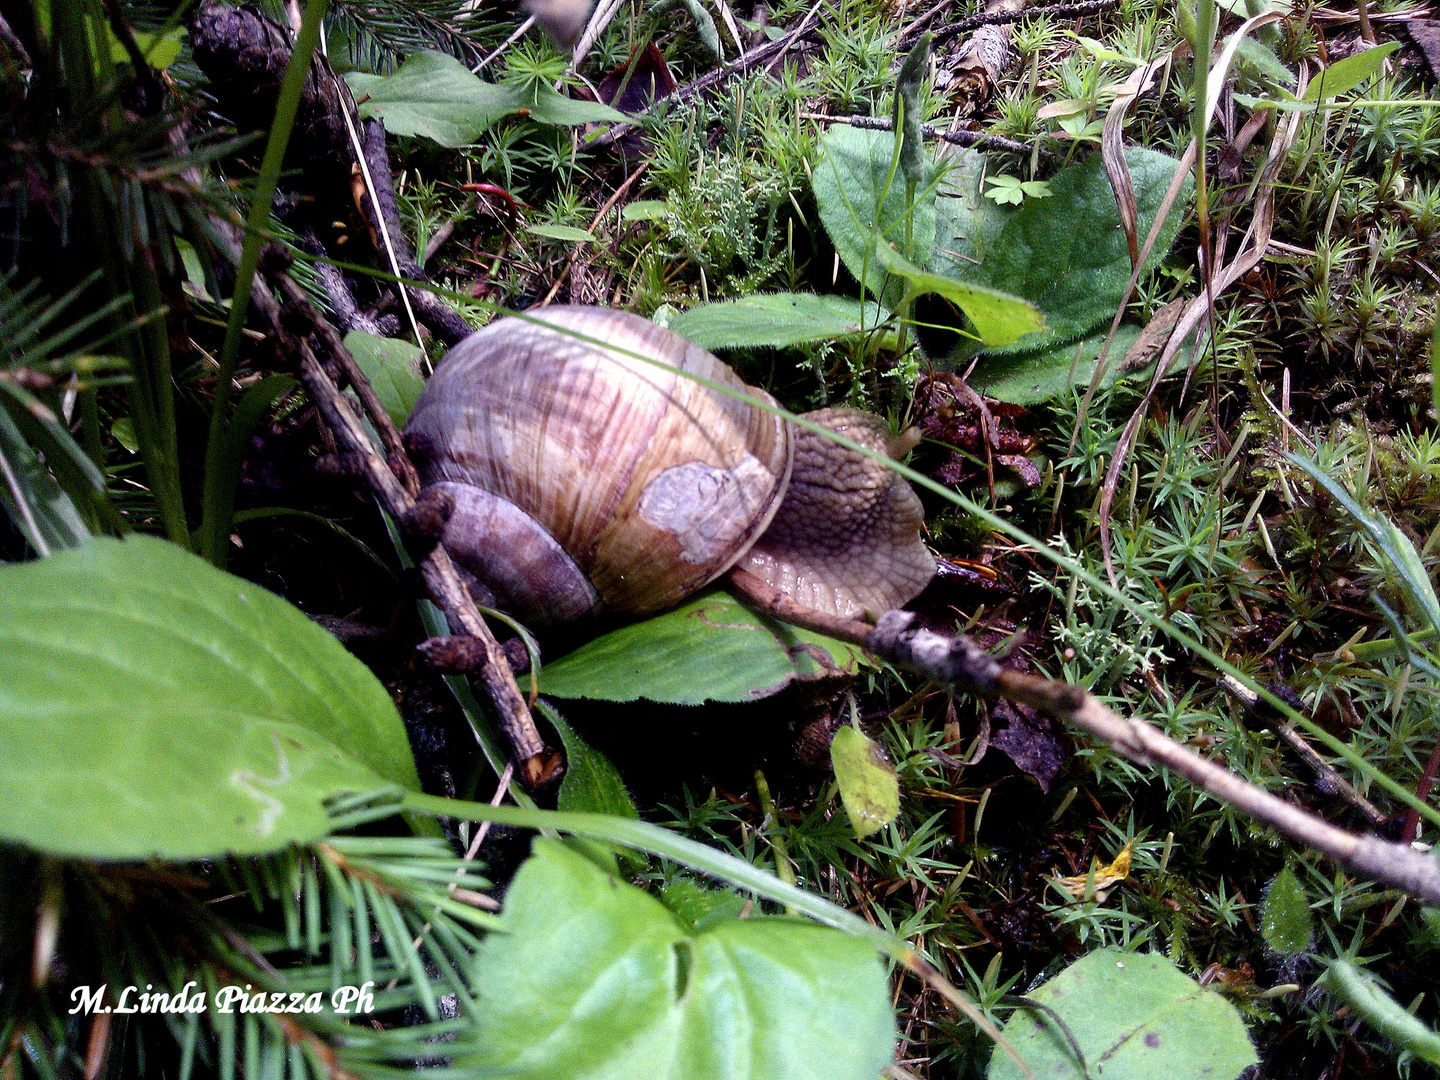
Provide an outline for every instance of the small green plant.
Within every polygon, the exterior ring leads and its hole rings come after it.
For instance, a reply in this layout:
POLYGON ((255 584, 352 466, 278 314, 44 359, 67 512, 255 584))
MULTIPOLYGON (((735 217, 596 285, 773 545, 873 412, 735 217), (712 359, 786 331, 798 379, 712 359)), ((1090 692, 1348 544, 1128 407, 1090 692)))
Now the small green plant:
POLYGON ((1036 199, 1049 198, 1053 194, 1048 183, 1041 181, 1022 181, 1017 177, 1002 175, 987 177, 988 188, 985 192, 985 196, 1000 205, 1021 205, 1027 198, 1036 199))

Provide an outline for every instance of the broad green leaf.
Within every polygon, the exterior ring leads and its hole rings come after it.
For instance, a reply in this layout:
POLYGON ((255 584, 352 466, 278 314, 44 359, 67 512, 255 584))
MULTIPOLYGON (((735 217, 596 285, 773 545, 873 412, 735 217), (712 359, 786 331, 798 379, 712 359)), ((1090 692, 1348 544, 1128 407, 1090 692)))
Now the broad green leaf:
POLYGON ((1389 1041, 1419 1058, 1432 1064, 1440 1065, 1440 1034, 1428 1027, 1382 990, 1370 975, 1347 960, 1335 960, 1326 974, 1325 985, 1336 992, 1368 1024, 1389 1041))
POLYGON ((575 125, 591 122, 622 122, 628 118, 604 104, 572 100, 543 85, 533 92, 523 86, 486 83, 455 58, 439 52, 424 51, 411 54, 393 75, 383 76, 352 72, 345 77, 359 103, 362 117, 379 117, 390 134, 427 137, 446 147, 466 146, 501 118, 522 114, 546 124, 575 125))
MULTIPOLYGON (((1258 1060, 1237 1009, 1215 991, 1201 987, 1160 954, 1101 949, 1088 954, 1026 996, 1054 1011, 1078 1044, 1089 1072, 1081 1067, 1070 1044, 1052 1017, 1038 1010, 1018 1009, 1001 1032, 1037 1076, 1058 1080, 1102 1077, 1125 1078, 1162 1077, 1166 1080, 1232 1080, 1258 1060)), ((988 1080, 1011 1080, 1022 1075, 1010 1057, 997 1048, 990 1060, 988 1080)))
POLYGON ((526 226, 527 230, 535 235, 551 239, 580 243, 592 242, 596 239, 593 234, 586 230, 571 226, 559 224, 537 224, 526 226))
POLYGON ((1310 949, 1313 933, 1313 921, 1304 887, 1291 868, 1286 866, 1276 876, 1266 893, 1262 909, 1262 933, 1267 945, 1275 952, 1283 956, 1292 957, 1310 949))
POLYGON ((1001 348, 1024 336, 1041 332, 1045 327, 1045 319, 1035 305, 1022 298, 995 288, 947 277, 922 270, 908 261, 882 240, 876 244, 875 263, 904 280, 914 294, 934 293, 949 299, 964 311, 981 343, 1001 348))
POLYGON ((1294 74, 1284 65, 1270 48, 1255 38, 1247 36, 1240 41, 1238 47, 1238 56, 1252 67, 1262 76, 1279 86, 1294 87, 1296 80, 1294 74))
POLYGON ((606 756, 593 748, 580 737, 559 712, 542 700, 536 706, 560 735, 566 755, 566 770, 557 796, 556 809, 563 811, 593 812, 638 819, 639 814, 618 772, 606 756))
MULTIPOLYGON (((1062 396, 1073 386, 1087 387, 1108 331, 1107 326, 1080 341, 1023 353, 1006 353, 981 357, 969 381, 973 387, 998 400, 1028 406, 1062 396)), ((1141 328, 1131 325, 1121 325, 1111 348, 1107 372, 1101 383, 1102 388, 1111 385, 1122 375, 1120 362, 1125 353, 1140 335, 1141 328)))
POLYGON ((534 92, 534 96, 523 104, 525 114, 531 119, 540 122, 560 126, 574 126, 592 123, 635 123, 636 120, 603 103, 566 97, 543 83, 534 92))
MULTIPOLYGON (((168 68, 180 57, 182 50, 181 36, 183 31, 180 27, 175 27, 162 35, 143 31, 132 31, 135 43, 150 67, 160 70, 168 68)), ((130 53, 112 30, 107 27, 111 61, 117 63, 130 63, 130 53)))
POLYGON ((584 1077, 589 1080, 873 1080, 892 1058, 894 1026, 886 979, 872 945, 818 924, 768 917, 718 922, 692 935, 658 900, 603 870, 559 841, 541 837, 508 888, 503 915, 505 931, 487 936, 478 953, 473 982, 478 989, 478 1016, 455 1042, 455 1068, 468 1074, 499 1074, 522 1080, 584 1077))
POLYGON ((496 121, 516 113, 524 102, 520 88, 484 82, 454 57, 439 52, 423 51, 410 55, 396 72, 385 77, 352 71, 345 76, 364 118, 379 117, 390 134, 427 137, 447 148, 469 144, 496 121))
MULTIPOLYGON (((1113 318, 1131 273, 1127 244, 1119 220, 1114 195, 1097 154, 1067 168, 1048 181, 1052 197, 1029 201, 1009 216, 980 263, 956 274, 969 282, 987 286, 1032 302, 1044 314, 1045 330, 1009 344, 1012 353, 1031 352, 1080 339, 1113 318)), ((1129 149, 1126 154, 1136 195, 1139 237, 1146 237, 1177 165, 1176 159, 1149 150, 1129 149)), ((1189 186, 1166 220, 1146 265, 1152 268, 1165 258, 1181 225, 1189 186)), ((951 238, 940 236, 936 246, 951 249, 951 238)))
POLYGON ((935 241, 935 193, 932 185, 920 185, 912 211, 895 153, 895 141, 892 132, 863 130, 837 123, 820 139, 820 153, 812 171, 812 185, 821 220, 847 269, 887 305, 892 307, 899 289, 873 261, 876 243, 885 239, 908 253, 915 264, 924 265, 929 259, 935 241))
POLYGON ((1012 213, 985 197, 981 187, 987 163, 983 153, 967 148, 954 153, 945 159, 945 170, 936 201, 936 230, 935 247, 925 269, 952 278, 965 279, 973 275, 973 266, 982 261, 1012 213))
POLYGON ((417 370, 423 352, 418 346, 398 339, 380 337, 361 331, 352 331, 344 338, 344 343, 375 390, 377 397, 397 427, 402 427, 426 382, 417 370))
POLYGON ((621 219, 626 222, 637 221, 653 221, 664 220, 670 212, 669 203, 665 200, 641 200, 627 204, 621 211, 621 219))
POLYGON ((737 702, 769 697, 796 679, 815 678, 836 672, 854 673, 862 657, 859 648, 758 615, 723 590, 715 589, 698 594, 683 606, 650 619, 614 631, 541 668, 541 692, 555 698, 587 698, 622 702, 643 699, 666 703, 698 705, 708 701, 737 702))
POLYGON ((1400 47, 1398 41, 1388 43, 1356 53, 1331 65, 1314 78, 1307 87, 1302 100, 1306 102, 1316 102, 1335 97, 1352 89, 1379 73, 1385 59, 1400 47))
POLYGON ((771 347, 778 348, 871 332, 889 317, 889 313, 872 302, 862 302, 842 297, 792 293, 758 294, 736 300, 700 305, 688 309, 670 324, 669 328, 704 349, 771 347))
POLYGON ((895 771, 880 746, 855 727, 843 725, 836 732, 831 744, 831 758, 842 801, 857 837, 864 838, 878 831, 897 817, 899 812, 899 787, 895 771))
POLYGON ((184 695, 121 695, 101 708, 90 702, 53 701, 30 709, 0 708, 0 837, 58 856, 105 860, 190 860, 230 854, 259 854, 322 838, 331 829, 323 802, 334 795, 375 790, 386 782, 375 772, 306 726, 200 704, 184 695))
POLYGON ((21 725, 54 713, 101 718, 120 706, 190 711, 198 715, 239 714, 310 730, 389 782, 419 789, 404 725, 384 686, 331 636, 287 602, 256 585, 223 572, 171 543, 136 535, 126 540, 96 539, 46 560, 0 567, 0 723, 21 725))

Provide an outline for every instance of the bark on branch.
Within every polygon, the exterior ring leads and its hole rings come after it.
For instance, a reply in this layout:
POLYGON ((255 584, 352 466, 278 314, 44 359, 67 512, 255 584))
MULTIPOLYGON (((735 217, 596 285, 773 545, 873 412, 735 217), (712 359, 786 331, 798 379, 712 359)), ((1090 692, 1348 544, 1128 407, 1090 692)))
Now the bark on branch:
POLYGON ((1244 780, 1220 764, 1203 757, 1143 721, 1121 717, 1080 686, 1006 669, 968 636, 944 634, 919 626, 913 612, 888 611, 874 624, 810 612, 754 575, 739 569, 728 576, 732 586, 760 610, 780 620, 862 646, 884 662, 977 695, 1001 698, 1030 706, 1110 743, 1119 753, 1142 765, 1167 767, 1202 790, 1360 875, 1417 895, 1430 904, 1440 904, 1440 860, 1409 845, 1351 833, 1244 780))

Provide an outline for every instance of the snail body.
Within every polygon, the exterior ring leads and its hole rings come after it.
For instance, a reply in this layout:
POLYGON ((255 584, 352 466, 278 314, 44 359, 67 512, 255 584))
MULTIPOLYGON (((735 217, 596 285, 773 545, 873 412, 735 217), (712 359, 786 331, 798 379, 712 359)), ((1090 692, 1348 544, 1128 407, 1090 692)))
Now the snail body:
MULTIPOLYGON (((912 490, 885 467, 716 387, 732 389, 773 406, 770 396, 747 385, 716 357, 639 316, 604 308, 551 307, 528 317, 501 319, 457 344, 440 363, 413 410, 404 432, 424 484, 449 494, 454 504, 440 541, 496 605, 537 627, 581 620, 605 612, 637 617, 672 606, 739 564, 815 609, 849 615, 896 606, 916 595, 934 572, 934 561, 919 539, 921 508, 912 490)), ((853 410, 822 410, 810 417, 875 450, 900 451, 881 419, 853 410)))

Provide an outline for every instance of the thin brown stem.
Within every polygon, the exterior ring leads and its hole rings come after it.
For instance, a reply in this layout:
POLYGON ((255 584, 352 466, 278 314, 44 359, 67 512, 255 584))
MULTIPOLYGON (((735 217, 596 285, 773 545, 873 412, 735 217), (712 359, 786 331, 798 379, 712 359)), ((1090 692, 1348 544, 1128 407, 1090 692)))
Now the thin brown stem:
MULTIPOLYGON (((502 730, 509 741, 523 780, 532 788, 553 777, 561 767, 560 759, 543 741, 498 642, 480 614, 444 548, 434 544, 419 564, 428 593, 444 612, 453 630, 476 639, 484 653, 475 675, 498 714, 502 730)), ((397 521, 407 520, 416 502, 389 463, 382 460, 351 400, 343 395, 316 356, 307 339, 290 337, 289 342, 299 357, 299 374, 310 396, 344 450, 358 466, 366 482, 387 512, 397 521)), ((358 390, 369 384, 340 342, 336 359, 358 390)), ((324 320, 317 315, 317 336, 330 348, 337 348, 338 334, 323 331, 324 320)), ((413 472, 402 449, 398 459, 413 472)), ((279 275, 286 292, 288 276, 279 275)), ((383 410, 369 417, 375 423, 383 410)))
POLYGON ((863 647, 885 662, 981 696, 1002 698, 1040 710, 1111 744, 1119 753, 1140 764, 1166 767, 1204 791, 1356 873, 1418 895, 1430 903, 1440 903, 1440 862, 1406 845, 1351 833, 1275 796, 1187 748, 1144 721, 1123 718, 1079 686, 1008 669, 967 636, 935 632, 920 626, 914 613, 887 611, 874 626, 861 621, 810 611, 748 572, 738 569, 729 575, 731 585, 765 614, 863 647))

